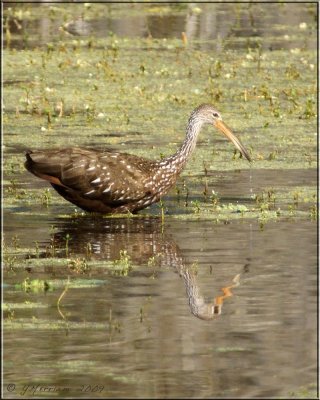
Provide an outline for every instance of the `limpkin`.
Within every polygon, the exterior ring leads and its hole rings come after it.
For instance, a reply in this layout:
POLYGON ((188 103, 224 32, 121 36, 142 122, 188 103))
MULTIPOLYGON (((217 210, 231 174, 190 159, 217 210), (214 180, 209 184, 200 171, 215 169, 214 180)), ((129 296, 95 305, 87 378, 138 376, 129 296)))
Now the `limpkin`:
POLYGON ((55 190, 65 199, 86 211, 102 213, 117 213, 136 212, 160 200, 175 183, 190 156, 195 148, 198 135, 204 124, 211 124, 224 134, 247 159, 251 161, 247 151, 239 140, 223 122, 220 114, 212 105, 204 104, 198 107, 192 112, 187 124, 185 140, 175 154, 160 160, 152 160, 125 153, 121 153, 108 150, 101 151, 74 147, 57 150, 33 151, 27 151, 26 156, 27 160, 25 164, 26 169, 38 177, 49 181, 55 190))

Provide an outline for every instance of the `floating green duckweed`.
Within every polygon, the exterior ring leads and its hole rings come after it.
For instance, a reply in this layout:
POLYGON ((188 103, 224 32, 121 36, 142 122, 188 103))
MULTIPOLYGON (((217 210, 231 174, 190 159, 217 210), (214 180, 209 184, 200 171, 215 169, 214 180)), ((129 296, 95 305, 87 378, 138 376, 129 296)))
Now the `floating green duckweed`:
POLYGON ((48 305, 40 303, 41 302, 32 302, 26 301, 23 303, 4 303, 3 306, 3 310, 4 312, 13 310, 18 309, 28 309, 47 308, 48 306, 48 305))
MULTIPOLYGON (((187 255, 203 252, 211 246, 202 230, 212 233, 213 242, 222 230, 228 236, 250 226, 250 238, 236 236, 232 253, 222 246, 210 248, 213 258, 201 257, 217 280, 221 253, 227 254, 230 271, 244 260, 244 289, 234 303, 217 323, 222 327, 228 322, 226 341, 219 344, 221 329, 212 329, 218 346, 211 349, 216 359, 241 358, 248 351, 257 358, 265 348, 246 348, 249 336, 264 331, 255 318, 256 306, 267 319, 285 318, 275 331, 277 340, 262 341, 265 346, 281 345, 285 328, 301 314, 312 314, 313 275, 305 275, 307 282, 302 291, 299 282, 305 270, 275 251, 284 265, 275 272, 275 280, 283 283, 278 293, 269 288, 270 260, 260 260, 260 255, 269 257, 267 244, 263 252, 252 252, 256 238, 259 245, 265 243, 255 233, 270 223, 277 235, 264 237, 280 242, 285 229, 314 226, 318 216, 317 197, 317 6, 310 3, 238 3, 117 4, 113 3, 54 4, 8 3, 4 6, 3 95, 3 182, 4 234, 3 257, 5 302, 3 327, 7 333, 7 383, 22 383, 17 374, 23 371, 23 384, 61 382, 77 385, 84 376, 106 383, 106 394, 112 397, 162 397, 170 394, 174 397, 208 396, 208 382, 212 382, 212 362, 204 354, 200 324, 195 324, 197 341, 190 337, 188 317, 167 313, 166 306, 172 300, 180 307, 165 267, 157 268, 166 248, 168 264, 181 259, 174 238, 165 239, 167 226, 173 230, 186 227, 180 220, 190 221, 190 236, 184 245, 192 244, 187 255), (213 103, 254 159, 251 164, 242 159, 230 144, 209 126, 201 132, 196 149, 176 185, 160 202, 136 215, 99 216, 83 212, 64 200, 49 185, 28 173, 24 167, 26 149, 78 146, 112 149, 154 159, 171 155, 182 142, 188 117, 193 109, 201 103, 213 103), (111 242, 121 236, 124 218, 140 229, 139 220, 159 216, 159 232, 151 232, 150 237, 127 234, 123 244, 111 242), (147 312, 142 296, 154 296, 146 283, 147 278, 155 278, 160 270, 171 298, 161 299, 147 312), (175 27, 170 36, 162 30, 167 18, 195 22, 194 27, 205 27, 193 37, 175 27), (172 338, 182 328, 184 349, 157 339, 169 334, 172 338), (199 18, 212 15, 218 21, 214 39, 199 18), (176 322, 164 329, 158 316, 162 311, 176 322), (180 351, 185 371, 173 369, 182 362, 171 360, 175 351, 180 351), (240 343, 233 343, 238 319, 243 330, 240 343), (292 20, 274 17, 287 14, 289 7, 296 7, 292 20), (306 308, 288 307, 291 295, 306 308), (124 284, 135 274, 139 276, 139 285, 124 284), (38 337, 40 352, 28 357, 38 337), (131 36, 117 28, 135 26, 131 36), (158 373, 149 375, 154 359, 158 373), (159 349, 169 351, 159 362, 159 349), (196 391, 187 382, 200 381, 196 391), (117 237, 110 228, 117 226, 121 233, 117 237), (185 388, 181 389, 181 378, 187 378, 185 388), (200 376, 193 366, 201 365, 200 376), (242 258, 247 243, 250 248, 242 258), (199 228, 200 236, 191 224, 199 228), (188 351, 190 342, 195 349, 188 351)), ((219 393, 229 397, 243 396, 244 387, 253 389, 251 393, 284 394, 289 386, 282 379, 275 391, 263 374, 252 378, 239 367, 242 380, 229 388, 219 386, 219 393)), ((298 373, 301 382, 309 382, 314 358, 310 352, 298 373)), ((315 386, 309 385, 289 394, 293 397, 316 397, 315 386)), ((281 347, 286 351, 311 335, 310 326, 301 339, 281 347)), ((266 366, 273 371, 272 357, 265 357, 266 366)), ((200 278, 204 270, 200 265, 194 273, 200 278)), ((177 238, 186 238, 178 231, 177 238)))
MULTIPOLYGON (((26 278, 23 282, 15 285, 15 289, 20 289, 26 291, 30 291, 35 292, 59 289, 66 286, 68 281, 67 279, 47 280, 36 279, 32 279, 26 278)), ((70 284, 67 285, 71 288, 86 288, 98 286, 106 283, 102 280, 92 279, 84 279, 74 278, 70 284)))

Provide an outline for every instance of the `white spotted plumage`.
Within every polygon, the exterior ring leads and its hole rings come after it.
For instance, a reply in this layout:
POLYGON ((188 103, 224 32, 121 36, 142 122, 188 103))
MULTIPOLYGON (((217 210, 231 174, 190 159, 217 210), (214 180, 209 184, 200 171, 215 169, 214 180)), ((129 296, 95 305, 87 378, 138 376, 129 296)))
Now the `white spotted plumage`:
MULTIPOLYGON (((176 153, 164 159, 154 161, 128 154, 109 151, 99 151, 76 148, 38 152, 28 152, 26 166, 28 170, 38 176, 49 180, 58 193, 71 202, 88 211, 94 211, 104 213, 135 212, 159 200, 173 186, 195 147, 198 135, 203 124, 213 124, 217 120, 221 120, 219 113, 210 105, 202 105, 193 111, 188 122, 185 139, 176 153)), ((233 140, 236 146, 242 150, 247 158, 250 159, 239 143, 233 140)))
POLYGON ((96 180, 91 181, 91 185, 92 184, 100 183, 101 182, 101 178, 99 177, 95 179, 96 180))

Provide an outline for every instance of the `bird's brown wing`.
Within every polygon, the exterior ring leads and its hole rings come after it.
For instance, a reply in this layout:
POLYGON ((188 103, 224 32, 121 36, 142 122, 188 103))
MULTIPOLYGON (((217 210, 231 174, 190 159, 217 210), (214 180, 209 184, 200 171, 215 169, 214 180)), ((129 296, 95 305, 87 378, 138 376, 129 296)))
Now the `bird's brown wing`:
POLYGON ((153 162, 133 155, 108 151, 99 152, 77 148, 68 149, 53 151, 39 151, 27 153, 27 157, 26 168, 35 175, 48 180, 55 185, 61 186, 76 192, 83 197, 94 200, 97 199, 106 203, 111 203, 115 206, 129 202, 139 200, 152 195, 152 168, 153 162))

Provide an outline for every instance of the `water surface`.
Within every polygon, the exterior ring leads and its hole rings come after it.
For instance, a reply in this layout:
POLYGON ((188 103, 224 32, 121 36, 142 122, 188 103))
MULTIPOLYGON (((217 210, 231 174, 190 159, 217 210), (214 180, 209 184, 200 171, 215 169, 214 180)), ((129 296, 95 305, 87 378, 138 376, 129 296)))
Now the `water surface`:
POLYGON ((316 5, 311 3, 143 4, 6 4, 4 8, 4 166, 4 253, 3 257, 4 317, 4 397, 73 398, 245 398, 316 397, 317 363, 317 146, 316 5), (196 150, 175 187, 158 203, 137 215, 116 218, 85 215, 57 195, 47 184, 30 175, 23 167, 25 149, 71 146, 106 147, 156 159, 174 152, 181 143, 188 116, 197 105, 209 102, 215 105, 252 154, 252 165, 233 152, 233 147, 209 128, 201 133, 196 150))
POLYGON ((8 273, 5 283, 13 283, 27 275, 31 279, 45 279, 49 282, 67 278, 85 278, 99 283, 90 288, 69 288, 58 310, 57 301, 64 287, 43 292, 24 291, 8 287, 5 293, 6 302, 15 304, 40 303, 40 308, 16 309, 14 318, 6 323, 5 348, 4 359, 6 363, 5 383, 14 382, 20 388, 31 383, 71 388, 70 395, 82 396, 78 391, 82 384, 99 385, 104 387, 101 393, 94 393, 99 397, 226 397, 284 397, 295 387, 300 387, 316 380, 316 322, 315 318, 317 274, 316 263, 316 236, 313 222, 293 222, 268 223, 262 231, 257 223, 236 222, 216 226, 210 222, 168 222, 163 233, 156 218, 135 220, 50 220, 56 227, 55 244, 62 257, 65 250, 63 238, 70 234, 69 257, 86 257, 86 243, 92 243, 92 268, 83 274, 77 273, 71 268, 51 267, 50 262, 44 267, 31 260, 26 263, 28 272, 8 273), (220 304, 213 319, 205 320, 194 315, 189 305, 186 275, 191 279, 195 296, 203 296, 206 302, 220 304), (119 259, 119 252, 125 248, 132 261, 132 267, 127 276, 115 276, 107 266, 107 261, 119 259), (163 261, 150 265, 150 259, 161 252, 163 261), (223 289, 230 286, 231 295, 223 298, 223 289))

